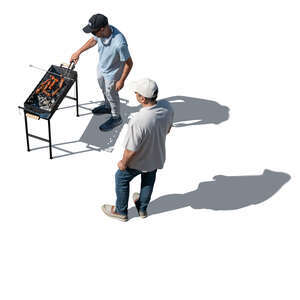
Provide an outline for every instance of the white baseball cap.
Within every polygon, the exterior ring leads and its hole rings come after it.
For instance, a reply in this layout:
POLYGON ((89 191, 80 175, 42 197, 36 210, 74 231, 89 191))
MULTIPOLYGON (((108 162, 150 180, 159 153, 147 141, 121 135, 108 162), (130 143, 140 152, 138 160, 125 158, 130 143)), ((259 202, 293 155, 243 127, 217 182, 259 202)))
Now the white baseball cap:
POLYGON ((153 98, 158 89, 156 82, 148 78, 144 78, 137 81, 133 82, 130 83, 130 89, 134 92, 136 92, 143 96, 147 98, 153 98))

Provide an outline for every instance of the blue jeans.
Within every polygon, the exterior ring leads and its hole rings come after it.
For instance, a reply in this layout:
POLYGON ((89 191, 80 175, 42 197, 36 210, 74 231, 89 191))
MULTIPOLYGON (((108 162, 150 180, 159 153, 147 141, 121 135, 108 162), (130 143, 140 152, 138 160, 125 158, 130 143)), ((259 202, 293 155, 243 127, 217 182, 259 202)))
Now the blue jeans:
POLYGON ((127 168, 124 171, 118 170, 115 175, 115 186, 117 198, 116 203, 116 212, 123 215, 127 215, 128 204, 129 192, 129 184, 132 179, 137 176, 141 174, 141 183, 140 198, 138 203, 137 203, 140 211, 145 212, 150 201, 156 177, 156 170, 149 172, 142 172, 131 168, 127 168))

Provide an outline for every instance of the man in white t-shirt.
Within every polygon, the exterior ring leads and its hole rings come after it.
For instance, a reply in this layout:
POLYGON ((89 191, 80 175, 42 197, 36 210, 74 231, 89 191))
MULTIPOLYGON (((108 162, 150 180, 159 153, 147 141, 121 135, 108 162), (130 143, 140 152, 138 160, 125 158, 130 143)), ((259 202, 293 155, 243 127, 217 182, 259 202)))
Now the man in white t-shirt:
POLYGON ((132 179, 138 175, 141 175, 141 188, 140 192, 133 195, 134 201, 140 217, 144 218, 147 217, 147 207, 149 203, 155 182, 157 169, 162 169, 166 158, 165 144, 166 136, 170 131, 174 117, 174 113, 168 101, 164 100, 156 101, 158 90, 157 84, 152 79, 142 79, 132 84, 137 100, 143 106, 140 110, 130 121, 124 143, 125 148, 122 159, 118 164, 119 170, 115 174, 117 200, 115 206, 106 204, 102 206, 103 212, 107 215, 118 219, 122 221, 128 221, 127 213, 129 193, 129 184, 132 179))

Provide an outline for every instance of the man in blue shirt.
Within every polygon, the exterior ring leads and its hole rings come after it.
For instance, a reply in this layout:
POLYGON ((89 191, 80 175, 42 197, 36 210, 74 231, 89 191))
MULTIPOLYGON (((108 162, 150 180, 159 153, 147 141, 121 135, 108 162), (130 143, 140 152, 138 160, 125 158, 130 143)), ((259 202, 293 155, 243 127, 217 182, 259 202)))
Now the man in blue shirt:
POLYGON ((108 19, 104 15, 96 14, 89 19, 89 24, 82 29, 86 33, 92 33, 93 37, 86 42, 83 46, 72 55, 70 61, 77 63, 81 54, 97 44, 98 45, 99 59, 97 70, 97 77, 99 85, 103 93, 105 100, 103 104, 93 109, 93 114, 111 114, 111 118, 98 128, 103 131, 108 131, 121 124, 122 120, 120 113, 120 101, 118 91, 122 89, 125 81, 131 69, 133 64, 128 48, 127 42, 123 34, 116 28, 108 24, 108 19))

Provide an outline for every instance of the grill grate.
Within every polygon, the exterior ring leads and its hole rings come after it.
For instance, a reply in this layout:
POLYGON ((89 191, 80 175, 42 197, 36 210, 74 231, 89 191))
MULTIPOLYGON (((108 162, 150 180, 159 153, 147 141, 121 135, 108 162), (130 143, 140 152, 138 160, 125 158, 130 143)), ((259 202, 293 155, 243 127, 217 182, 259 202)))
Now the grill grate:
POLYGON ((77 78, 77 72, 73 70, 75 65, 70 64, 69 68, 61 66, 52 65, 45 74, 41 80, 24 103, 24 107, 25 111, 35 114, 42 118, 47 119, 51 118, 70 89, 77 78))

